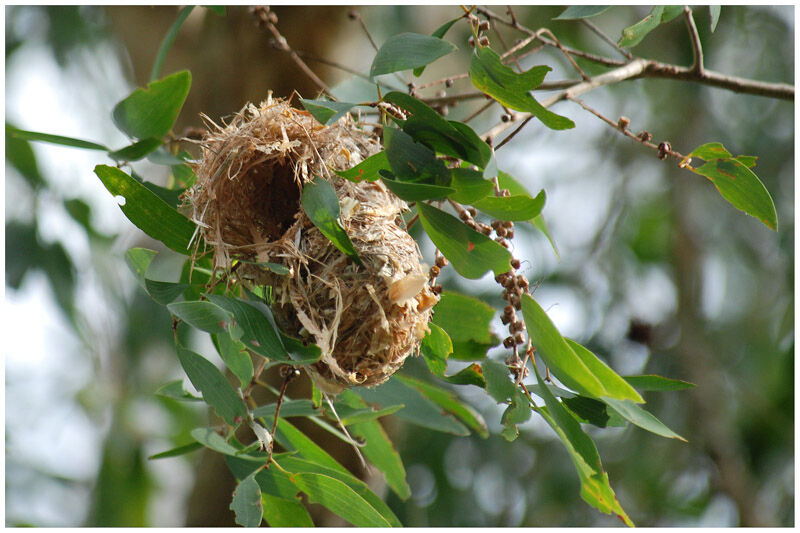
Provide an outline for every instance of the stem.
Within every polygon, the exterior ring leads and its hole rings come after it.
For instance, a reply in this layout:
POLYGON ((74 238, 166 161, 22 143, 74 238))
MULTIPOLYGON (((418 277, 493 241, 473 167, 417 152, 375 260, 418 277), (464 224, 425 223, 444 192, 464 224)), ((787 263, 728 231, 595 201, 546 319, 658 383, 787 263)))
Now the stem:
POLYGON ((166 55, 174 41, 181 27, 195 6, 187 6, 182 9, 177 18, 170 28, 159 48, 151 71, 150 82, 157 81, 166 55))
POLYGON ((703 53, 698 31, 692 15, 692 9, 686 6, 683 12, 688 30, 689 30, 693 54, 693 63, 691 69, 693 72, 702 77, 704 73, 703 60, 703 53))
POLYGON ((633 57, 632 54, 628 51, 619 46, 617 43, 608 36, 593 23, 585 18, 580 21, 594 33, 613 47, 620 53, 628 59, 632 61, 633 57))

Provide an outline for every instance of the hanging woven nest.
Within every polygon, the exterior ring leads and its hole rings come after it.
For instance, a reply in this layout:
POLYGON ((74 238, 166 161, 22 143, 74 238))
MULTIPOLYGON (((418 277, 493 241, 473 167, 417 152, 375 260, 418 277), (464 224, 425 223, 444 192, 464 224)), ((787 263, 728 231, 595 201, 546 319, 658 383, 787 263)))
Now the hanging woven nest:
POLYGON ((380 145, 347 117, 330 126, 322 126, 309 113, 292 108, 286 101, 270 98, 258 107, 249 104, 224 128, 212 124, 203 142, 203 159, 196 165, 197 183, 187 194, 187 202, 207 244, 213 248, 215 268, 228 270, 239 260, 236 276, 252 286, 273 286, 273 314, 284 333, 318 344, 323 354, 319 362, 305 367, 320 388, 331 394, 353 385, 378 385, 388 379, 410 354, 417 352, 437 297, 429 288, 427 267, 422 263, 418 246, 405 229, 401 213, 409 207, 379 182, 354 183, 337 177, 333 171, 348 169, 380 150, 380 145), (300 200, 303 186, 318 176, 332 183, 341 207, 341 222, 362 261, 362 267, 340 251, 311 222, 303 210, 300 200), (281 276, 263 263, 282 264, 289 272, 281 276))

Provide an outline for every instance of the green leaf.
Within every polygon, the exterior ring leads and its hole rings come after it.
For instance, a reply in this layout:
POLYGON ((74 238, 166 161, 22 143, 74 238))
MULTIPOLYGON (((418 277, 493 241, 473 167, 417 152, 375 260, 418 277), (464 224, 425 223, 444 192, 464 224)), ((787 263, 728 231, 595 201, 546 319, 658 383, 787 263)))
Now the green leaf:
POLYGON ((147 293, 151 296, 154 301, 162 305, 166 305, 170 303, 180 296, 189 286, 189 284, 158 281, 147 278, 144 281, 147 293))
POLYGON ((310 502, 320 504, 357 527, 388 527, 392 525, 379 512, 345 483, 337 479, 320 474, 312 473, 293 474, 292 479, 298 488, 308 496, 310 502))
POLYGON ((443 199, 456 192, 453 188, 422 183, 409 182, 397 180, 390 171, 382 170, 381 173, 382 180, 386 187, 397 196, 405 201, 414 202, 429 200, 443 199))
POLYGON ((403 33, 390 37, 381 47, 373 60, 370 71, 370 78, 380 75, 424 66, 448 54, 457 50, 456 46, 439 38, 415 33, 403 33))
POLYGON ((262 521, 263 513, 260 487, 255 478, 255 474, 252 474, 239 483, 233 493, 233 498, 229 508, 234 511, 236 524, 246 527, 259 527, 262 521))
MULTIPOLYGON (((436 29, 432 34, 432 36, 441 39, 453 25, 461 19, 461 17, 458 17, 443 24, 436 29)), ((414 68, 413 73, 414 77, 419 77, 424 72, 425 66, 414 68)))
POLYGON ((693 169, 695 173, 708 177, 714 184, 724 199, 740 210, 756 218, 769 228, 776 231, 778 226, 777 214, 773 200, 765 186, 749 168, 736 159, 719 159, 709 161, 699 168, 693 169))
POLYGON ((137 142, 116 151, 108 152, 109 157, 119 162, 126 161, 136 161, 143 158, 158 148, 163 144, 162 140, 154 138, 149 138, 137 142))
POLYGON ((307 460, 317 464, 340 472, 349 475, 348 471, 324 450, 282 417, 280 416, 274 437, 279 444, 288 451, 296 450, 301 457, 307 460))
POLYGON ((182 189, 169 189, 155 184, 151 182, 140 180, 138 178, 133 172, 132 176, 147 189, 152 192, 172 208, 177 210, 177 208, 182 202, 180 195, 185 191, 182 189))
POLYGON ((183 385, 183 379, 179 379, 170 382, 162 386, 154 393, 155 395, 182 401, 203 401, 203 399, 195 396, 184 390, 183 385))
POLYGON ((598 398, 605 396, 609 394, 603 385, 575 352, 570 347, 561 335, 545 312, 533 298, 528 295, 522 295, 522 310, 525 323, 536 352, 559 380, 567 386, 584 394, 598 398))
POLYGON ((204 446, 198 442, 193 442, 186 445, 181 446, 162 452, 149 456, 147 460, 153 460, 165 458, 169 458, 183 455, 202 448, 204 446))
POLYGON ((279 332, 281 340, 289 355, 292 359, 293 364, 300 365, 311 364, 318 361, 322 357, 322 352, 319 346, 315 344, 293 338, 279 332))
POLYGON ((423 144, 415 142, 412 137, 403 131, 386 127, 384 131, 384 142, 387 159, 393 173, 401 180, 416 180, 425 178, 444 179, 449 176, 449 172, 442 161, 437 159, 434 152, 423 144))
POLYGON ((348 170, 343 171, 333 170, 338 176, 357 183, 361 181, 375 181, 380 178, 379 170, 389 170, 390 166, 387 157, 386 151, 384 150, 370 156, 357 165, 348 170))
MULTIPOLYGON (((582 431, 580 425, 559 401, 552 394, 546 386, 541 386, 540 391, 546 405, 546 410, 541 407, 538 411, 554 430, 565 445, 581 480, 581 496, 588 503, 602 512, 616 514, 626 525, 633 526, 633 524, 619 503, 608 481, 608 476, 604 471, 595 444, 587 434, 582 431)), ((543 381, 534 367, 539 383, 543 385, 543 381)))
MULTIPOLYGON (((322 410, 314 407, 312 401, 307 399, 291 400, 284 399, 281 405, 280 414, 280 418, 287 418, 301 416, 307 417, 314 416, 318 416, 322 414, 322 410)), ((260 406, 253 410, 253 416, 259 418, 263 418, 268 422, 272 422, 276 408, 276 403, 269 404, 260 406)))
POLYGON ((254 460, 263 463, 267 456, 257 457, 241 453, 241 451, 229 443, 219 434, 209 427, 194 428, 190 433, 193 438, 204 446, 212 450, 222 454, 234 457, 240 457, 244 459, 254 460))
POLYGON ((413 388, 422 393, 425 397, 438 405, 445 411, 452 414, 483 438, 488 438, 489 434, 486 424, 481 415, 468 406, 462 403, 455 394, 448 390, 445 390, 433 384, 425 382, 409 376, 400 375, 396 375, 396 379, 413 388))
MULTIPOLYGON (((598 400, 581 396, 573 396, 575 397, 562 398, 562 404, 570 410, 581 423, 587 423, 603 428, 610 426, 611 417, 608 406, 604 403, 598 400)), ((623 420, 622 425, 628 424, 623 420)))
POLYGON ((305 109, 319 122, 324 125, 328 125, 334 123, 344 116, 354 107, 358 105, 354 103, 340 102, 329 100, 318 99, 316 100, 300 99, 305 109))
POLYGON ((340 205, 333 186, 327 181, 317 177, 315 180, 304 185, 301 200, 304 211, 315 226, 341 251, 359 265, 364 266, 356 251, 340 220, 340 205))
POLYGON ((236 323, 242 330, 241 340, 248 349, 271 360, 287 362, 289 355, 277 333, 271 313, 266 305, 256 302, 250 302, 240 299, 236 299, 214 294, 207 296, 210 302, 232 314, 236 323))
POLYGON ((531 220, 539 215, 545 203, 546 197, 543 189, 535 198, 525 195, 517 195, 505 197, 501 197, 489 196, 471 204, 484 213, 498 220, 523 221, 531 220))
POLYGON ((6 138, 5 136, 6 157, 7 161, 25 178, 29 185, 35 189, 46 184, 39 171, 36 156, 29 142, 27 140, 14 136, 13 131, 20 131, 10 124, 6 122, 6 138))
POLYGON ((718 159, 729 159, 733 156, 725 148, 723 144, 718 142, 710 142, 702 145, 694 149, 687 157, 696 157, 708 161, 718 159))
POLYGON ((452 176, 451 185, 456 191, 448 196, 455 201, 464 204, 475 204, 475 202, 481 201, 494 192, 494 183, 490 180, 484 179, 482 173, 466 168, 457 168, 451 170, 452 176))
POLYGON ((283 527, 314 527, 314 523, 304 505, 298 500, 291 501, 262 492, 261 499, 262 497, 263 517, 269 526, 274 528, 283 527))
POLYGON ((193 327, 211 333, 225 333, 230 326, 233 317, 231 313, 209 301, 184 301, 172 303, 167 305, 168 310, 174 315, 193 327))
POLYGON ((513 396, 516 388, 514 384, 509 378, 509 371, 506 365, 487 358, 483 364, 483 373, 486 383, 486 390, 493 399, 498 402, 504 402, 513 396))
MULTIPOLYGON (((502 171, 498 171, 498 183, 501 189, 508 189, 511 195, 530 195, 526 188, 516 180, 512 175, 502 171)), ((539 214, 531 220, 529 222, 546 236, 557 257, 560 258, 560 255, 557 246, 550 233, 542 214, 539 214)), ((540 194, 545 191, 541 190, 540 194)))
POLYGON ((558 16, 553 19, 555 20, 572 20, 592 17, 601 14, 612 6, 584 5, 582 6, 569 6, 558 16))
POLYGON ((135 275, 142 288, 146 288, 144 283, 146 270, 158 252, 144 248, 131 248, 125 254, 125 259, 126 263, 130 269, 135 275))
POLYGON ((251 357, 247 352, 245 346, 240 342, 234 341, 228 333, 211 334, 212 341, 226 366, 239 379, 242 389, 251 383, 254 373, 254 369, 251 357))
POLYGON ((645 36, 661 24, 668 22, 680 14, 683 10, 683 5, 675 5, 671 6, 655 6, 645 18, 633 25, 622 30, 622 36, 618 43, 619 46, 626 47, 633 47, 640 43, 645 36))
POLYGON ((162 242, 168 247, 177 252, 188 255, 189 244, 195 231, 195 225, 187 218, 172 208, 141 184, 129 175, 117 168, 105 165, 97 165, 94 171, 109 192, 115 196, 122 196, 125 200, 125 204, 119 207, 131 222, 151 237, 162 242))
MULTIPOLYGON (((387 484, 401 499, 406 500, 411 494, 410 488, 406 480, 406 472, 401 459, 378 420, 373 419, 353 424, 348 428, 353 437, 360 438, 366 444, 360 449, 369 461, 384 474, 387 484)), ((363 400, 351 391, 347 390, 341 393, 340 398, 353 408, 362 408, 366 406, 363 400)), ((341 420, 345 423, 345 417, 341 420)))
POLYGON ((657 375, 636 375, 634 376, 622 376, 626 381, 635 388, 646 391, 665 391, 682 390, 697 386, 692 383, 680 380, 668 378, 657 375))
POLYGON ((77 148, 93 150, 108 151, 108 148, 100 144, 89 141, 62 136, 22 130, 6 125, 6 132, 15 138, 31 141, 37 141, 44 142, 77 148))
POLYGON ((216 15, 221 16, 225 16, 226 14, 226 7, 224 6, 201 6, 215 13, 216 15))
POLYGON ((721 10, 721 5, 710 5, 709 7, 710 25, 710 29, 713 34, 719 21, 721 10))
POLYGON ((740 155, 734 158, 745 166, 749 168, 755 167, 757 162, 758 156, 750 156, 740 155))
POLYGON ((549 242, 557 258, 560 259, 560 254, 557 245, 551 235, 548 227, 544 217, 540 214, 531 221, 534 226, 545 235, 549 242))
POLYGON ((152 81, 146 89, 138 89, 117 104, 113 111, 113 119, 115 124, 121 131, 134 138, 143 139, 152 137, 161 138, 168 134, 177 118, 188 94, 191 83, 191 75, 189 71, 185 70, 166 77, 159 81, 152 81))
POLYGON ((495 313, 494 308, 475 298, 448 291, 444 291, 440 296, 440 300, 434 308, 432 323, 442 328, 451 339, 453 346, 452 358, 463 360, 470 360, 483 359, 488 349, 498 344, 500 340, 491 332, 490 325, 495 313))
POLYGON ((443 413, 441 408, 423 395, 420 391, 393 377, 383 384, 373 388, 362 388, 354 389, 354 392, 370 403, 381 405, 403 404, 407 407, 397 412, 395 416, 414 424, 431 429, 461 436, 469 435, 469 430, 455 418, 443 413))
POLYGON ((500 420, 505 427, 502 434, 506 440, 513 441, 519 434, 516 425, 527 421, 531 415, 531 409, 526 395, 510 380, 508 368, 503 364, 487 358, 483 364, 483 372, 486 382, 486 391, 499 403, 509 403, 500 420))
POLYGON ((165 36, 159 48, 151 71, 150 80, 152 82, 158 79, 162 65, 167 53, 171 47, 181 27, 195 6, 187 6, 183 8, 165 36))
POLYGON ((458 219, 430 205, 419 203, 418 208, 419 216, 425 230, 433 242, 446 258, 450 261, 457 272, 464 277, 470 279, 480 279, 489 269, 497 275, 510 270, 511 255, 508 250, 488 237, 468 227, 458 219))
POLYGON ((447 357, 453 350, 453 346, 450 338, 445 331, 434 323, 427 324, 431 331, 421 340, 420 351, 423 356, 430 371, 437 376, 442 377, 447 368, 447 357))
POLYGON ((596 355, 586 348, 578 343, 570 339, 565 339, 567 344, 605 388, 609 397, 620 400, 631 400, 637 403, 644 403, 643 399, 635 389, 601 360, 596 355))
POLYGON ((470 78, 475 87, 492 97, 506 107, 521 111, 528 112, 535 116, 549 128, 558 130, 575 128, 574 122, 567 118, 556 114, 548 110, 538 103, 529 92, 539 86, 543 81, 546 74, 552 69, 548 66, 536 66, 522 73, 517 73, 509 67, 503 64, 498 54, 487 47, 476 49, 472 57, 470 67, 470 78))
POLYGON ((449 383, 457 385, 475 385, 481 388, 486 388, 486 382, 483 376, 481 364, 473 363, 451 376, 442 376, 441 379, 449 383))
POLYGON ((610 398, 604 398, 601 400, 624 418, 634 424, 648 431, 667 438, 675 438, 685 442, 687 440, 671 430, 653 415, 629 400, 618 400, 610 398))
POLYGON ((180 363, 195 388, 201 392, 205 402, 212 406, 220 416, 230 425, 235 425, 246 416, 246 409, 241 399, 227 380, 216 366, 200 355, 179 345, 177 351, 180 363))

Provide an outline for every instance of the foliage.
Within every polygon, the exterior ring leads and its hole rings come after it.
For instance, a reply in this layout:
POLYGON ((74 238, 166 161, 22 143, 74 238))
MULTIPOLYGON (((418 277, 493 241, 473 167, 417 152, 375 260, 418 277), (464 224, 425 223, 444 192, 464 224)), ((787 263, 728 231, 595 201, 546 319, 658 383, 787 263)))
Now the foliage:
MULTIPOLYGON (((685 440, 642 407, 642 391, 673 391, 692 386, 687 382, 655 375, 622 377, 588 348, 562 335, 539 303, 509 246, 515 221, 546 231, 541 214, 546 212, 546 191, 532 195, 498 167, 493 147, 464 122, 449 120, 422 99, 398 91, 386 93, 379 101, 354 104, 320 99, 301 102, 321 124, 330 124, 358 106, 379 111, 382 140, 384 150, 338 176, 357 182, 380 180, 399 197, 414 204, 420 225, 437 250, 437 271, 448 263, 463 279, 480 279, 490 272, 503 290, 503 323, 512 325, 503 343, 507 357, 501 362, 486 353, 501 342, 490 327, 495 308, 465 294, 444 291, 420 350, 430 373, 422 378, 400 373, 376 389, 346 391, 326 406, 287 397, 284 389, 275 401, 257 404, 250 393, 254 387, 270 388, 258 379, 263 369, 282 364, 300 368, 321 358, 319 347, 304 345, 280 330, 271 313, 269 288, 252 292, 204 262, 186 258, 182 273, 170 282, 149 275, 154 256, 173 253, 134 248, 125 256, 132 271, 148 294, 172 314, 177 359, 202 399, 187 393, 180 382, 168 382, 158 393, 172 401, 203 401, 223 420, 222 427, 191 430, 193 441, 152 456, 159 459, 189 453, 203 447, 224 455, 238 483, 230 502, 239 525, 308 526, 312 520, 298 497, 323 506, 356 527, 400 526, 400 520, 372 490, 286 419, 299 417, 327 425, 345 443, 360 438, 363 454, 383 474, 391 490, 402 500, 410 496, 404 465, 378 418, 391 415, 430 430, 491 438, 485 420, 454 391, 469 384, 485 390, 487 397, 504 406, 501 435, 509 441, 519 436, 517 426, 538 415, 554 430, 574 465, 583 499, 597 510, 618 516, 626 525, 634 525, 612 487, 589 428, 630 423, 662 437, 685 440), (190 328, 208 333, 233 382, 204 355, 186 348, 178 339, 190 328), (477 361, 449 376, 448 361, 477 361), (273 453, 273 439, 286 453, 273 453), (478 211, 491 222, 478 222, 478 211)), ((199 246, 194 223, 161 196, 190 186, 191 170, 170 134, 192 84, 187 70, 156 79, 166 53, 191 8, 184 8, 159 51, 148 88, 135 90, 112 110, 113 123, 134 142, 129 146, 113 151, 98 143, 6 127, 10 139, 45 142, 106 152, 119 166, 99 165, 93 170, 112 196, 125 199, 119 208, 135 226, 173 252, 186 255, 199 246), (167 146, 168 164, 188 178, 160 194, 133 173, 130 162, 152 156, 167 146)), ((483 23, 469 10, 463 17, 443 24, 432 36, 404 32, 388 39, 375 54, 369 73, 370 78, 411 70, 418 76, 425 67, 459 48, 443 38, 452 24, 467 23, 473 36, 468 78, 476 89, 505 108, 529 113, 554 131, 575 128, 573 120, 550 111, 530 93, 542 85, 551 67, 542 64, 520 72, 486 42, 483 23)), ((724 199, 777 232, 777 212, 769 192, 752 170, 756 158, 732 155, 719 143, 705 143, 688 154, 680 164, 712 181, 724 199), (704 165, 692 168, 688 158, 704 159, 704 165)), ((339 219, 340 207, 330 184, 319 178, 303 188, 302 204, 310 219, 338 249, 363 266, 339 219)), ((651 30, 683 13, 683 8, 658 6, 643 20, 623 30, 619 46, 636 46, 651 30)), ((568 8, 558 19, 569 20, 600 15, 607 7, 568 8)))

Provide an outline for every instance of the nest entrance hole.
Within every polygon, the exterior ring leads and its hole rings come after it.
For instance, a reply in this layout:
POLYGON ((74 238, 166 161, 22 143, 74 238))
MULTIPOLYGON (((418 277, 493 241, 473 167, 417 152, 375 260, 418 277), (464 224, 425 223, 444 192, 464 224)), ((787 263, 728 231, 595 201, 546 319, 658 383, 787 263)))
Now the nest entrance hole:
POLYGON ((280 238, 295 221, 295 215, 300 211, 300 188, 295 179, 295 163, 291 159, 284 161, 270 161, 257 164, 250 168, 242 177, 241 190, 247 191, 246 196, 241 199, 242 206, 258 233, 270 241, 274 241, 280 238))

